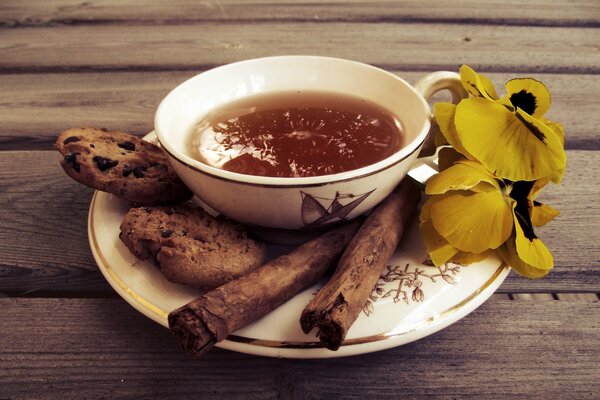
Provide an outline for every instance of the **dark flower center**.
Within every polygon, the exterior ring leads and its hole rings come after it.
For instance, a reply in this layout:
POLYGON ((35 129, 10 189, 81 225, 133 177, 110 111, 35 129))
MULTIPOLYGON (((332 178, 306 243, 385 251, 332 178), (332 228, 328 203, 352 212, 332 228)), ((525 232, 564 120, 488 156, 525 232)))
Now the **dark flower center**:
POLYGON ((510 197, 514 199, 517 203, 514 212, 526 238, 532 241, 537 238, 534 232, 533 226, 530 215, 529 204, 527 197, 532 189, 534 182, 532 181, 518 181, 513 184, 510 194, 510 197))
POLYGON ((513 105, 514 106, 519 108, 526 112, 527 114, 531 115, 536 111, 537 105, 535 96, 531 93, 524 90, 518 92, 511 95, 510 100, 513 105))

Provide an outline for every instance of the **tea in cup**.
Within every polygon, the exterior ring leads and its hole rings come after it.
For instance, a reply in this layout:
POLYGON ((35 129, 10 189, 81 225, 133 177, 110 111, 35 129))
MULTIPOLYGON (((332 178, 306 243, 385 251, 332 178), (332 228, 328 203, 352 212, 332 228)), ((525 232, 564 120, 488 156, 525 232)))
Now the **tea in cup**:
POLYGON ((388 195, 404 177, 418 155, 431 127, 431 113, 427 100, 438 90, 449 89, 456 101, 466 95, 457 73, 435 72, 424 77, 414 87, 396 75, 369 65, 342 59, 312 56, 279 56, 243 61, 212 69, 189 79, 171 91, 159 105, 155 119, 155 131, 176 172, 199 199, 223 215, 250 226, 294 230, 321 229, 356 217, 371 209, 388 195))

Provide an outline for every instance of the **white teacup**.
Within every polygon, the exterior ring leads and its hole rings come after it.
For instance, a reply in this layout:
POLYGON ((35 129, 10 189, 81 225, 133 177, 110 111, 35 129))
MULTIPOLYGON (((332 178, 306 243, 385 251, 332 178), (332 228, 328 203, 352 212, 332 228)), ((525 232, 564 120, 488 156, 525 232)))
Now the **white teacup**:
POLYGON ((175 170, 188 187, 204 202, 217 211, 239 222, 253 226, 294 230, 323 228, 329 224, 351 219, 364 213, 384 199, 404 177, 418 155, 431 127, 431 112, 427 101, 436 91, 449 89, 455 101, 465 96, 458 74, 450 72, 435 72, 424 77, 413 87, 396 75, 372 66, 348 60, 313 56, 280 56, 248 60, 222 66, 197 75, 184 82, 170 92, 159 105, 155 118, 155 131, 175 170), (216 108, 240 98, 257 94, 296 90, 325 91, 357 96, 382 106, 395 116, 403 125, 406 145, 388 158, 359 169, 324 176, 287 178, 246 175, 215 168, 190 157, 186 153, 187 136, 194 125, 201 117, 216 108))

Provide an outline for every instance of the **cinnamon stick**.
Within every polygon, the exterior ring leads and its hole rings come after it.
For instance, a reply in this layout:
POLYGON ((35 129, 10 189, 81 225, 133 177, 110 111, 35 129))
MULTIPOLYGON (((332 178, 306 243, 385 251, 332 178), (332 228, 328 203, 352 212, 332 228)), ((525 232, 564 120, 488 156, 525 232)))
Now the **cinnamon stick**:
POLYGON ((317 335, 322 343, 331 350, 337 350, 342 343, 351 325, 355 321, 376 284, 384 267, 394 252, 403 234, 415 214, 420 198, 420 191, 409 179, 405 179, 390 195, 371 212, 344 252, 332 277, 310 302, 301 314, 300 323, 304 332, 309 333, 314 327, 318 329, 317 335))
POLYGON ((215 289, 170 313, 168 319, 170 329, 179 339, 183 349, 197 357, 209 350, 215 344, 224 339, 231 333, 262 317, 304 289, 314 284, 339 257, 357 229, 360 223, 354 222, 328 232, 302 245, 289 254, 280 257, 252 272, 215 289))

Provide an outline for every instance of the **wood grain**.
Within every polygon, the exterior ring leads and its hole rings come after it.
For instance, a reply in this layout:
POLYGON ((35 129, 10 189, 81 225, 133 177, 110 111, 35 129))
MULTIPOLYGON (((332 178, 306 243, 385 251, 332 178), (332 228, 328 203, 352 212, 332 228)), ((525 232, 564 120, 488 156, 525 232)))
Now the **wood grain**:
POLYGON ((397 22, 426 21, 526 25, 571 26, 597 26, 600 19, 600 8, 594 0, 571 0, 567 2, 529 1, 524 3, 518 0, 494 1, 482 2, 478 0, 440 0, 428 1, 426 8, 421 1, 388 1, 336 0, 324 2, 317 0, 299 2, 291 0, 274 0, 252 1, 229 0, 194 2, 179 0, 166 2, 158 0, 139 0, 133 4, 116 0, 93 1, 65 0, 30 0, 26 2, 13 0, 7 1, 0 19, 0 26, 12 27, 57 25, 61 24, 138 23, 167 24, 212 21, 317 21, 322 23, 334 21, 356 22, 373 21, 392 21, 397 22))
POLYGON ((456 70, 460 64, 466 63, 479 70, 502 72, 525 71, 532 73, 549 72, 600 73, 600 55, 596 38, 600 28, 511 26, 479 24, 389 23, 354 23, 350 30, 347 23, 337 22, 322 24, 311 22, 274 22, 267 25, 252 22, 226 23, 207 22, 202 24, 182 25, 109 25, 82 25, 0 30, 0 72, 112 70, 171 70, 184 69, 197 70, 221 64, 255 57, 288 54, 308 54, 333 56, 354 59, 392 69, 430 71, 442 69, 456 70), (59 52, 56 43, 61 43, 59 52))
MULTIPOLYGON (((0 150, 22 150, 49 149, 58 133, 72 126, 87 126, 106 127, 123 130, 141 135, 153 129, 154 112, 160 101, 172 88, 201 71, 169 71, 165 72, 71 73, 0 75, 0 85, 4 94, 0 99, 0 150)), ((592 101, 600 91, 600 75, 536 74, 523 71, 519 73, 493 73, 487 74, 502 94, 505 81, 520 76, 530 76, 542 81, 547 85, 552 95, 552 106, 547 117, 563 123, 566 133, 566 146, 570 149, 600 149, 600 137, 597 133, 600 120, 596 102, 592 101)), ((414 84, 426 72, 412 71, 392 71, 414 84)), ((438 101, 447 99, 439 96, 438 101)))
MULTIPOLYGON (((87 213, 92 191, 76 183, 66 176, 60 167, 58 153, 45 151, 6 151, 0 153, 0 221, 0 291, 14 295, 29 294, 33 291, 44 293, 97 293, 112 293, 98 271, 87 244, 87 213)), ((566 177, 562 185, 550 185, 539 199, 564 212, 555 221, 536 231, 554 253, 556 267, 545 279, 531 280, 511 275, 499 289, 503 292, 600 292, 600 269, 598 263, 600 259, 600 234, 597 228, 600 224, 600 185, 595 166, 600 163, 600 151, 568 151, 568 165, 566 177)))
POLYGON ((600 355, 596 349, 600 340, 600 302, 527 302, 501 301, 485 304, 464 319, 434 335, 401 347, 361 356, 324 360, 291 360, 264 358, 215 349, 199 360, 190 359, 182 353, 168 331, 142 316, 121 300, 71 299, 1 299, 3 339, 0 343, 0 398, 22 399, 37 398, 183 398, 284 399, 311 398, 315 399, 416 398, 536 398, 593 399, 600 393, 600 355))
POLYGON ((110 292, 110 288, 99 272, 89 248, 87 234, 87 212, 93 191, 67 178, 59 165, 60 155, 54 152, 0 152, 0 219, 2 223, 0 227, 0 291, 16 295, 32 295, 51 292, 66 291, 77 293, 110 292))

